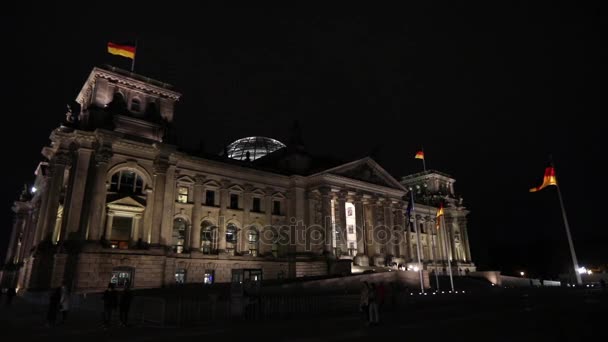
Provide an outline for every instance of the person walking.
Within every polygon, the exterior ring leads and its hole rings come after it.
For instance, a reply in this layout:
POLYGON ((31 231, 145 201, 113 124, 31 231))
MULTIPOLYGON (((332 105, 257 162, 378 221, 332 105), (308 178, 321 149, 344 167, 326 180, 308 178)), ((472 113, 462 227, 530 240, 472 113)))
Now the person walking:
POLYGON ((378 286, 377 287, 377 295, 378 311, 381 312, 383 311, 385 299, 386 297, 386 289, 383 282, 380 282, 378 286))
POLYGON ((131 303, 133 298, 133 294, 131 290, 130 291, 130 286, 127 285, 123 291, 120 299, 119 310, 119 316, 121 325, 126 327, 128 324, 128 316, 130 308, 131 303))
POLYGON ((378 303, 377 302, 377 289, 375 284, 371 282, 371 287, 369 293, 368 299, 369 305, 369 324, 372 325, 379 323, 378 303))
POLYGON ((361 289, 360 296, 360 311, 363 313, 363 317, 366 323, 369 322, 369 294, 370 290, 369 285, 365 280, 361 289))
POLYGON ((68 314, 70 307, 70 294, 65 284, 63 284, 60 289, 60 295, 59 310, 61 313, 61 322, 59 323, 63 324, 66 322, 68 314))
POLYGON ((58 288, 51 290, 49 298, 49 304, 47 312, 47 320, 46 327, 53 327, 56 323, 57 314, 59 310, 59 305, 61 298, 61 288, 58 288))
POLYGON ((16 295, 16 290, 14 287, 10 287, 7 291, 7 296, 6 301, 5 303, 7 307, 10 307, 14 298, 16 295))
POLYGON ((115 286, 113 283, 109 283, 107 288, 104 292, 102 298, 104 304, 103 319, 103 325, 106 329, 110 326, 112 318, 112 312, 116 309, 117 303, 117 294, 115 290, 115 286))

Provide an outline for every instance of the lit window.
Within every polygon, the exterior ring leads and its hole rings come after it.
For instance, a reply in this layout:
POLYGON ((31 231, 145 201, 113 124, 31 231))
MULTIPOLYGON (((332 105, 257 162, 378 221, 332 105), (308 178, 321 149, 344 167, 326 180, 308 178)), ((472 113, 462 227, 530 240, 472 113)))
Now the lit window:
POLYGON ((234 255, 237 244, 237 227, 233 224, 228 224, 228 225, 226 229, 226 249, 229 255, 234 255))
POLYGON ((175 273, 175 280, 177 284, 184 284, 186 281, 186 270, 184 269, 177 269, 175 273))
POLYGON ((178 202, 181 203, 186 203, 188 202, 188 198, 189 188, 184 186, 180 186, 178 189, 178 202))
POLYGON ((208 285, 210 285, 214 283, 214 270, 205 270, 203 281, 203 284, 208 285))
POLYGON ((201 252, 204 254, 210 254, 214 253, 214 232, 213 227, 211 223, 207 221, 203 221, 201 225, 201 252))
POLYGON ((110 186, 110 191, 115 192, 129 194, 139 194, 143 193, 143 179, 140 175, 135 172, 131 170, 122 170, 117 172, 111 177, 110 186))
POLYGON ((172 236, 173 244, 173 248, 174 252, 178 253, 182 253, 184 249, 185 240, 186 232, 186 226, 187 224, 185 220, 181 218, 176 218, 174 221, 173 232, 172 236))
POLYGON ((250 230, 248 233, 249 253, 253 256, 257 256, 258 252, 258 240, 259 236, 258 232, 254 230, 250 230))
POLYGON ((133 283, 132 281, 133 277, 133 269, 129 267, 116 267, 112 272, 110 283, 114 284, 115 286, 119 288, 132 287, 133 283))

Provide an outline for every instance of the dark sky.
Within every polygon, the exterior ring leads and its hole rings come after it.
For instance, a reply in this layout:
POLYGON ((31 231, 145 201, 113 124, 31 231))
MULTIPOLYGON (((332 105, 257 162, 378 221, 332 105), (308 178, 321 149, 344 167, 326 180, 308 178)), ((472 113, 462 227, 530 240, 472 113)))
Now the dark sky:
POLYGON ((606 186, 602 183, 604 157, 601 118, 605 111, 606 42, 601 35, 606 23, 605 9, 552 5, 507 4, 463 5, 448 3, 407 2, 400 8, 357 8, 328 11, 318 8, 281 9, 167 8, 163 6, 150 10, 105 5, 98 8, 47 8, 25 5, 2 13, 4 127, 10 134, 4 134, 6 184, 3 193, 2 239, 6 241, 12 218, 9 209, 24 182, 30 182, 51 130, 64 118, 66 104, 73 101, 93 66, 107 63, 128 69, 131 60, 107 54, 107 41, 139 38, 136 67, 138 73, 174 84, 183 95, 175 118, 182 146, 196 148, 202 140, 207 151, 220 151, 225 144, 247 135, 264 135, 286 140, 292 121, 299 120, 309 152, 352 159, 378 149, 377 161, 396 177, 422 170, 420 162, 413 157, 418 147, 424 145, 428 167, 446 172, 457 178, 456 188, 471 211, 469 231, 473 256, 481 269, 499 269, 509 274, 524 270, 531 274, 553 275, 569 267, 570 258, 555 187, 531 195, 527 189, 540 184, 549 153, 553 155, 579 260, 582 265, 608 263, 607 249, 608 229, 602 214, 606 186))

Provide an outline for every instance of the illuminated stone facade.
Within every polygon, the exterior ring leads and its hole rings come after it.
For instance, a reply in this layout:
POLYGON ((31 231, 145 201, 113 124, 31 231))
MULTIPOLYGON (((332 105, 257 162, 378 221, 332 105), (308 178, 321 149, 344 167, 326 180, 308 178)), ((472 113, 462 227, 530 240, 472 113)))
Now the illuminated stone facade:
POLYGON ((23 289, 44 289, 65 283, 80 292, 103 290, 109 281, 122 285, 127 282, 137 288, 161 287, 179 282, 202 283, 314 276, 340 272, 338 265, 357 265, 356 269, 417 266, 419 245, 423 269, 444 272, 449 254, 455 274, 473 270, 466 228, 467 211, 454 196, 452 178, 434 171, 408 176, 399 182, 369 157, 346 163, 320 161, 306 153, 297 133, 288 145, 260 158, 231 159, 226 155, 209 155, 186 153, 170 143, 175 102, 182 96, 167 84, 111 67, 94 68, 77 98, 80 108, 68 111, 65 123, 50 134, 51 144, 41 150, 45 160, 37 167, 34 187, 24 192, 14 205, 15 219, 2 280, 5 286, 15 285, 23 289), (435 230, 438 201, 445 203, 445 228, 435 230), (416 195, 415 214, 405 217, 410 186, 416 195))

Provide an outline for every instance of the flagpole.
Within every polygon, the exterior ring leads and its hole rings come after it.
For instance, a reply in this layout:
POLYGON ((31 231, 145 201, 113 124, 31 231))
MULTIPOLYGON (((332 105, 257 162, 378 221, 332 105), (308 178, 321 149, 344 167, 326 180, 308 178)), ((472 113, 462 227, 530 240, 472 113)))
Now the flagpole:
MULTIPOLYGON (((419 231, 416 219, 414 213, 414 225, 417 241, 417 260, 419 267, 419 274, 421 290, 422 293, 425 293, 424 289, 423 274, 423 269, 420 257, 420 238, 419 231)), ((413 190, 410 191, 411 194, 412 212, 415 212, 414 203, 414 197, 413 190)))
POLYGON ((562 213, 564 224, 566 231, 570 251, 574 268, 574 273, 577 281, 577 285, 582 285, 582 281, 581 276, 578 271, 578 267, 579 268, 577 259, 572 240, 568 222, 566 213, 559 185, 556 184, 558 196, 562 213))
MULTIPOLYGON (((435 274, 437 290, 438 292, 440 289, 440 287, 439 283, 437 266, 438 254, 438 247, 437 245, 439 241, 438 236, 438 234, 436 234, 434 240, 432 240, 434 243, 435 263, 436 267, 435 270, 435 274)), ((433 234, 431 234, 431 238, 433 238, 433 234)))
POLYGON ((421 148, 423 155, 422 162, 423 160, 423 171, 426 172, 426 164, 425 162, 424 149, 422 145, 421 148))
POLYGON ((137 53, 137 48, 138 42, 136 39, 135 44, 135 53, 132 60, 131 71, 132 72, 134 72, 135 60, 137 53))
POLYGON ((454 287, 452 274, 451 263, 451 259, 449 254, 448 245, 448 240, 447 229, 445 226, 445 221, 443 215, 441 217, 441 221, 443 228, 445 239, 444 239, 445 244, 444 245, 446 253, 446 257, 448 261, 448 273, 449 275, 452 292, 454 291, 454 287))

